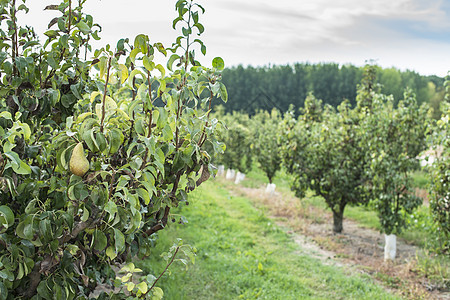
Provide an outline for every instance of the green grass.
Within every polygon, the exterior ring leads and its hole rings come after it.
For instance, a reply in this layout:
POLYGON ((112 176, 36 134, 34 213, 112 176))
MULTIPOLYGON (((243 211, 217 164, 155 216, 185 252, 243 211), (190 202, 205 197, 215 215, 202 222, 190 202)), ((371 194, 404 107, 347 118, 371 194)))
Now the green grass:
POLYGON ((411 174, 412 176, 413 182, 413 186, 416 187, 423 189, 427 189, 430 182, 430 176, 427 172, 419 170, 420 171, 416 171, 411 174))
MULTIPOLYGON (((251 171, 246 174, 246 180, 240 183, 246 187, 254 188, 258 188, 263 185, 267 185, 268 181, 267 177, 263 171, 259 168, 259 164, 254 163, 251 171)), ((276 173, 276 175, 273 179, 273 181, 276 185, 278 190, 286 191, 290 191, 290 175, 285 172, 285 171, 281 170, 276 173)))
POLYGON ((145 271, 158 275, 166 267, 165 262, 158 257, 160 253, 167 250, 179 236, 186 243, 198 248, 196 263, 186 271, 181 264, 173 264, 170 268, 172 275, 164 275, 158 285, 165 291, 165 299, 379 299, 399 299, 375 284, 368 276, 359 274, 353 276, 337 267, 323 265, 319 260, 302 254, 302 250, 288 235, 265 216, 263 212, 253 207, 249 199, 232 195, 217 181, 208 181, 191 194, 190 205, 182 208, 181 213, 190 221, 185 225, 172 224, 160 233, 153 256, 139 264, 145 271))
MULTIPOLYGON (((421 271, 427 278, 431 278, 439 284, 449 288, 450 284, 449 273, 450 257, 443 255, 436 255, 426 249, 434 249, 436 242, 440 237, 433 234, 434 228, 433 220, 428 206, 422 205, 409 218, 407 222, 409 226, 398 236, 406 241, 425 249, 417 258, 417 269, 421 271)), ((355 207, 347 206, 343 217, 357 222, 360 226, 376 230, 381 230, 380 223, 377 214, 368 207, 361 206, 355 207)), ((263 173, 258 167, 258 165, 254 165, 253 169, 242 184, 252 187, 259 187, 265 183, 267 179, 263 173)), ((279 171, 273 182, 277 183, 277 190, 289 196, 293 195, 289 188, 290 176, 284 172, 279 171)), ((305 198, 300 200, 303 206, 313 206, 317 208, 330 211, 325 202, 321 197, 314 196, 312 192, 308 192, 305 198)), ((413 186, 424 189, 426 189, 429 182, 428 174, 424 171, 416 171, 412 173, 413 182, 413 186)))
MULTIPOLYGON (((429 207, 422 205, 417 210, 414 216, 411 216, 410 227, 403 231, 399 236, 407 241, 424 248, 427 244, 431 234, 426 229, 431 226, 432 221, 429 212, 429 207)), ((380 223, 377 214, 368 207, 360 206, 355 207, 347 206, 344 213, 344 217, 357 222, 363 227, 381 231, 380 223)), ((260 187, 268 182, 267 178, 260 168, 258 164, 254 163, 252 170, 247 174, 246 179, 242 183, 243 186, 255 188, 260 187)), ((292 196, 293 194, 289 187, 290 181, 290 175, 282 170, 277 172, 273 182, 277 185, 277 190, 292 196)), ((311 205, 319 209, 329 210, 324 200, 320 197, 313 196, 313 192, 308 192, 305 198, 301 199, 303 205, 311 205)), ((415 187, 426 188, 429 181, 428 174, 423 171, 415 171, 412 175, 415 187)))

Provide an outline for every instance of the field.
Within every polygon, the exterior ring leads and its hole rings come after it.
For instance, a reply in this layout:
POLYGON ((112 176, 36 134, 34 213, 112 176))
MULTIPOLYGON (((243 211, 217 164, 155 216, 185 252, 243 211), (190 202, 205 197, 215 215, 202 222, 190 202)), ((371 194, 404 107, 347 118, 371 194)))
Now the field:
MULTIPOLYGON (((309 197, 300 201, 291 195, 287 187, 287 176, 280 173, 275 181, 279 190, 273 197, 267 197, 261 188, 263 179, 259 170, 255 168, 239 186, 222 178, 210 180, 192 194, 189 205, 180 209, 179 213, 185 216, 189 222, 185 225, 171 224, 167 230, 159 233, 159 240, 151 258, 139 265, 144 271, 157 275, 166 267, 166 263, 158 258, 158 254, 167 250, 178 236, 198 250, 195 264, 188 266, 187 271, 182 263, 175 263, 170 267, 171 275, 164 275, 160 282, 166 299, 399 299, 403 298, 416 299, 444 299, 448 296, 442 282, 448 279, 449 261, 428 257, 429 270, 425 270, 418 260, 419 256, 414 252, 418 249, 411 240, 398 241, 399 260, 393 264, 383 263, 382 257, 381 236, 377 231, 377 221, 372 212, 359 208, 348 209, 346 217, 353 220, 345 222, 344 234, 332 235, 328 220, 330 216, 318 197, 309 197), (358 251, 364 236, 366 240, 365 251, 358 251), (429 292, 423 285, 423 281, 433 288, 429 292), (371 244, 367 239, 375 238, 375 245, 371 244), (435 281, 423 279, 431 276, 435 281)), ((421 234, 409 234, 416 239, 421 234)), ((403 238, 410 236, 406 233, 403 238)))

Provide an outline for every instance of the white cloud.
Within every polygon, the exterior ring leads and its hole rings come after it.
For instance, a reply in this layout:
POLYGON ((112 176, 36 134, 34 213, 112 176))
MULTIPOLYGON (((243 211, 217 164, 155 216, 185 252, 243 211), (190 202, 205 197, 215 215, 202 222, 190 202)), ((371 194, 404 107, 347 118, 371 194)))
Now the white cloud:
MULTIPOLYGON (((206 14, 200 18, 206 29, 203 39, 208 47, 207 61, 216 55, 223 56, 228 65, 241 63, 246 64, 291 63, 299 61, 330 61, 363 64, 365 59, 376 58, 383 62, 404 68, 409 60, 410 68, 425 73, 438 73, 443 76, 450 64, 443 53, 449 49, 450 38, 442 41, 437 40, 450 31, 450 19, 445 9, 445 0, 255 0, 217 0, 211 1, 199 0, 206 8, 206 14)), ((174 8, 175 0, 87 0, 86 11, 94 16, 94 20, 103 26, 103 42, 113 43, 123 36, 132 38, 139 33, 147 33, 153 41, 161 41, 168 46, 178 34, 171 29, 171 21, 176 15, 174 8)), ((40 11, 46 4, 53 4, 56 0, 40 0, 26 2, 32 9, 39 8, 38 12, 27 17, 27 21, 38 27, 38 31, 42 32, 48 22, 42 23, 43 19, 50 20, 53 13, 40 11)))

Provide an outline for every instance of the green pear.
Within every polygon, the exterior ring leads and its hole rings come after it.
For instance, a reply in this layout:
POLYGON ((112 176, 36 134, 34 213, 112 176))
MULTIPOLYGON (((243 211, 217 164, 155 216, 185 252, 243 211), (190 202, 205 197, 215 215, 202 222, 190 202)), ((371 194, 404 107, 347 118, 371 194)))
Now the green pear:
POLYGON ((89 162, 86 157, 84 153, 84 149, 82 143, 80 142, 73 149, 69 164, 70 171, 75 175, 82 177, 89 169, 89 162))

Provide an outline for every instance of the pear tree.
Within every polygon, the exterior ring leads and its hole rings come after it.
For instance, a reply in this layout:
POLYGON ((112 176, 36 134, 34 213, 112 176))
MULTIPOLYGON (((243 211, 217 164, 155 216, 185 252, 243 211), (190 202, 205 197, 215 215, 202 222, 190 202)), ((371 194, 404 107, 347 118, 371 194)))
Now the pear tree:
POLYGON ((446 254, 450 254, 450 119, 450 105, 448 101, 442 102, 441 107, 442 114, 440 120, 438 120, 434 131, 430 137, 436 156, 435 160, 431 168, 430 206, 436 226, 436 233, 437 241, 434 243, 437 245, 436 250, 441 253, 446 254))
POLYGON ((273 179, 276 173, 281 167, 281 160, 279 140, 278 138, 279 134, 279 125, 281 121, 281 114, 278 110, 274 109, 271 112, 261 111, 256 114, 252 117, 252 129, 254 140, 252 147, 255 159, 255 160, 259 162, 261 168, 266 175, 269 181, 268 190, 270 190, 271 185, 274 189, 273 179))
MULTIPOLYGON (((99 284, 114 285, 119 289, 100 294, 99 299, 160 299, 164 293, 157 285, 161 275, 148 274, 135 283, 131 278, 138 270, 131 261, 151 255, 157 232, 167 227, 172 217, 171 210, 187 201, 188 193, 207 180, 212 172, 211 157, 214 151, 221 152, 223 148, 216 135, 217 120, 210 115, 213 98, 227 99, 226 87, 220 81, 224 63, 220 57, 214 58, 210 67, 202 66, 196 56, 198 52, 205 54, 206 48, 199 36, 205 31, 199 20, 205 9, 193 0, 178 0, 175 5, 176 17, 171 25, 181 29, 181 34, 169 48, 141 33, 134 40, 120 39, 115 47, 108 45, 93 52, 89 42, 97 38, 101 28, 83 10, 84 1, 65 0, 44 8, 57 16, 49 21, 45 42, 41 43, 32 28, 20 26, 18 21, 28 10, 24 0, 0 1, 1 28, 0 33, 0 217, 0 299, 88 299, 99 284), (125 276, 119 276, 112 266, 122 264, 125 276), (206 152, 205 143, 213 145, 212 151, 206 152), (158 63, 166 59, 167 66, 158 63)), ((190 246, 177 240, 166 257, 170 266, 178 252, 191 259, 194 254, 190 246)))
POLYGON ((397 109, 394 105, 394 97, 377 94, 371 99, 371 105, 362 111, 364 123, 363 128, 367 158, 369 162, 367 170, 368 181, 366 187, 371 203, 378 215, 382 230, 386 235, 385 259, 391 260, 395 258, 396 248, 396 235, 402 231, 407 225, 407 217, 422 203, 422 199, 414 194, 412 183, 411 171, 415 170, 419 165, 417 157, 426 148, 426 136, 428 128, 428 111, 426 105, 418 106, 414 94, 406 89, 403 100, 399 101, 397 109))
POLYGON ((220 134, 221 141, 226 145, 226 150, 217 161, 217 163, 225 165, 228 169, 228 174, 235 172, 243 174, 247 173, 251 169, 252 163, 252 156, 251 145, 253 139, 251 129, 251 122, 249 116, 242 113, 234 112, 231 114, 226 114, 221 118, 223 126, 220 134))
POLYGON ((321 101, 310 94, 305 101, 305 105, 298 120, 293 119, 291 114, 285 115, 284 135, 286 140, 283 144, 282 149, 283 164, 289 173, 293 174, 293 181, 290 188, 301 198, 305 196, 305 192, 309 189, 323 198, 333 214, 333 232, 340 233, 343 229, 343 219, 344 211, 347 205, 360 205, 367 202, 364 191, 366 159, 361 147, 363 137, 360 124, 360 115, 356 109, 352 109, 346 100, 335 110, 329 106, 323 107, 321 101))

